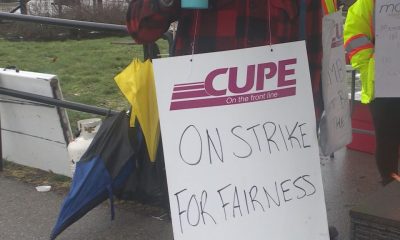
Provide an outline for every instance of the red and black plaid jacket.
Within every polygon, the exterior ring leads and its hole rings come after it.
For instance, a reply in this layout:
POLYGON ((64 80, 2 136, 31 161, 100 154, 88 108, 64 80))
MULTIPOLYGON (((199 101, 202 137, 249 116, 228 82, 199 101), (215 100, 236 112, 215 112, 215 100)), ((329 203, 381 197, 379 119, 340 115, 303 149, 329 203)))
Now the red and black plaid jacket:
MULTIPOLYGON (((159 6, 158 0, 131 0, 127 16, 127 28, 132 37, 139 43, 146 43, 153 42, 162 36, 168 29, 171 22, 179 21, 175 42, 174 55, 186 55, 192 53, 192 42, 194 42, 194 53, 202 53, 236 49, 295 41, 299 40, 300 6, 301 0, 209 0, 209 8, 205 10, 180 9, 180 0, 176 0, 172 6, 167 8, 159 6), (197 27, 195 27, 197 17, 197 27)), ((317 115, 322 104, 320 89, 320 81, 322 50, 321 36, 322 22, 322 12, 320 0, 305 0, 307 4, 306 19, 306 33, 305 37, 310 67, 315 106, 317 115)))

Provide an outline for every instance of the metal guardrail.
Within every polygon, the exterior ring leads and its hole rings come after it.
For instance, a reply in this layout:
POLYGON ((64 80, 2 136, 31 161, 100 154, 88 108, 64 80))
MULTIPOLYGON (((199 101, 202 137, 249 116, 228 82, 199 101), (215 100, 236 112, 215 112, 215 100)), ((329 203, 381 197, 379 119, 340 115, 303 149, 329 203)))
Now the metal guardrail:
MULTIPOLYGON (((92 22, 74 20, 55 18, 20 14, 12 13, 0 12, 0 20, 3 19, 17 21, 22 21, 41 24, 52 25, 97 31, 119 32, 128 34, 126 26, 113 24, 92 22)), ((0 88, 0 94, 6 95, 32 101, 70 109, 105 116, 115 114, 119 112, 111 110, 69 101, 55 99, 34 94, 4 88, 0 88)), ((155 43, 143 45, 144 57, 146 59, 158 58, 157 53, 158 48, 155 43)), ((167 40, 169 45, 169 55, 172 51, 173 40, 171 32, 167 32, 162 37, 162 39, 167 40)), ((3 168, 2 162, 1 127, 1 118, 0 120, 0 172, 3 168)))
MULTIPOLYGON (((100 31, 123 32, 128 34, 126 26, 113 24, 92 22, 72 20, 38 16, 27 15, 21 14, 0 12, 0 20, 3 19, 18 21, 23 21, 44 24, 61 26, 75 28, 83 29, 100 31)), ((108 109, 104 109, 88 105, 83 104, 48 98, 38 95, 2 88, 0 90, 0 94, 12 96, 57 106, 100 115, 106 115, 116 113, 108 109)), ((145 59, 150 58, 155 58, 157 57, 154 51, 154 44, 143 45, 145 59)), ((169 53, 171 53, 171 48, 173 39, 171 34, 167 32, 161 37, 169 42, 169 53)))
POLYGON ((0 12, 0 19, 19 21, 24 21, 33 23, 37 23, 49 25, 54 25, 75 28, 84 29, 96 31, 101 31, 122 32, 127 33, 126 26, 122 25, 103 23, 92 22, 64 19, 47 17, 27 15, 21 14, 12 13, 0 12))
MULTIPOLYGON (((122 25, 117 25, 113 24, 89 22, 65 19, 61 19, 46 17, 25 15, 21 14, 0 12, 0 20, 2 19, 18 21, 23 21, 44 24, 83 29, 98 31, 121 32, 127 33, 126 27, 122 25)), ((84 104, 51 98, 26 92, 23 92, 5 88, 0 88, 0 94, 37 102, 84 112, 105 116, 115 114, 119 112, 110 109, 106 109, 84 104)), ((3 162, 1 137, 1 118, 0 120, 0 171, 3 171, 3 162)))
POLYGON ((50 105, 60 107, 67 108, 73 110, 95 114, 105 116, 112 115, 120 113, 119 112, 108 109, 98 107, 79 103, 62 100, 52 98, 26 92, 19 91, 0 87, 0 94, 18 98, 33 101, 50 105))

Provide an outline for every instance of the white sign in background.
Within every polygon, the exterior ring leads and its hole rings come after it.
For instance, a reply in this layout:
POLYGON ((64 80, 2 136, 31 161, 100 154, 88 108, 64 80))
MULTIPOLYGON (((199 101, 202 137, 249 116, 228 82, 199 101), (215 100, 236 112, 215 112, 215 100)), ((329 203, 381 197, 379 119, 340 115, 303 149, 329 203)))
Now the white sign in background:
MULTIPOLYGON (((9 161, 27 166, 49 171, 71 177, 70 164, 67 148, 68 141, 72 135, 67 114, 65 109, 8 96, 4 95, 0 95, 1 131, 2 131, 3 157, 9 161)), ((31 93, 58 99, 62 99, 62 95, 57 76, 49 74, 22 71, 6 70, 0 67, 0 87, 8 89, 31 93)))
POLYGON ((324 103, 324 113, 320 123, 320 134, 319 138, 322 153, 327 156, 350 143, 352 139, 352 131, 350 111, 347 86, 347 78, 345 56, 343 38, 343 27, 342 12, 338 11, 323 17, 323 30, 322 34, 323 44, 323 56, 322 79, 322 91, 324 103))
POLYGON ((300 239, 329 240, 323 187, 321 175, 309 70, 304 42, 273 45, 273 52, 268 46, 229 51, 159 59, 154 60, 154 70, 168 184, 174 240, 214 240, 227 239, 234 240, 250 239, 255 240, 274 239, 287 240, 300 239))
POLYGON ((400 0, 382 0, 380 1, 376 1, 375 12, 375 89, 375 97, 400 97, 400 69, 399 65, 400 59, 400 0))

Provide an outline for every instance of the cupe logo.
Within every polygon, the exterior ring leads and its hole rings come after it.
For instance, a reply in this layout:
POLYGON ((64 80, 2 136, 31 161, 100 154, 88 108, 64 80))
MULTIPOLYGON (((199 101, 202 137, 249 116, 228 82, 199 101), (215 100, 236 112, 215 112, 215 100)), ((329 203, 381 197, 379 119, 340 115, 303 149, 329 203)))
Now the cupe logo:
POLYGON ((334 29, 332 30, 336 32, 333 35, 331 44, 331 48, 339 47, 340 46, 342 47, 344 43, 343 34, 343 25, 341 24, 336 23, 334 29))
POLYGON ((275 62, 268 62, 256 64, 252 64, 244 67, 230 67, 214 69, 208 73, 203 82, 199 82, 184 84, 178 84, 174 86, 170 110, 177 110, 218 106, 254 102, 296 95, 296 86, 295 69, 297 62, 296 58, 282 60, 275 62), (245 71, 245 79, 240 79, 239 71, 245 71))

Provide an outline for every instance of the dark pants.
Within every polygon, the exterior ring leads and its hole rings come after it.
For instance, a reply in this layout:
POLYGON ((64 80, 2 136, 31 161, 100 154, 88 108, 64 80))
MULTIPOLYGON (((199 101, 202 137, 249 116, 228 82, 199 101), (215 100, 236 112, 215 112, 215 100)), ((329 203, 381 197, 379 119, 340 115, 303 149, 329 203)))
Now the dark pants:
POLYGON ((382 178, 382 183, 385 185, 394 179, 391 176, 392 173, 398 173, 398 163, 400 140, 400 98, 377 98, 370 103, 370 108, 373 120, 375 130, 376 148, 375 158, 379 172, 382 178))

